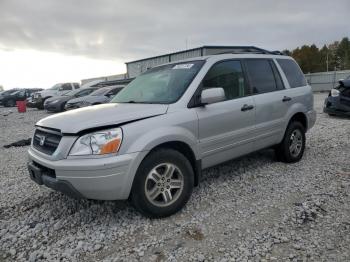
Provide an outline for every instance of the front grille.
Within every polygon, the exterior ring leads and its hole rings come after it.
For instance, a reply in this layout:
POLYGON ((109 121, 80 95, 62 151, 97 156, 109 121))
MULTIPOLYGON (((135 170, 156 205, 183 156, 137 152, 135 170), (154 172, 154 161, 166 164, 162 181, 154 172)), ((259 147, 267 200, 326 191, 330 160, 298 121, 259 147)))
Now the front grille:
POLYGON ((55 152, 59 144, 62 137, 60 133, 56 131, 48 130, 41 128, 37 128, 34 134, 33 143, 33 145, 37 150, 46 154, 51 155, 55 152))

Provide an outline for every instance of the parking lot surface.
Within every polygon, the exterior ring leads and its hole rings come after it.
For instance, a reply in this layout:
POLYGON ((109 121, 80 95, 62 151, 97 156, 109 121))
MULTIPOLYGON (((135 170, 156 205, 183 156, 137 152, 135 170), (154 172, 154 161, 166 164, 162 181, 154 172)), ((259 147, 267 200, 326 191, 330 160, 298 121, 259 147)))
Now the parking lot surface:
POLYGON ((4 148, 5 144, 32 137, 35 122, 49 114, 31 108, 24 114, 17 113, 16 108, 0 108, 0 261, 31 261, 50 260, 73 261, 234 261, 350 261, 350 119, 329 116, 321 112, 326 93, 315 94, 315 107, 318 113, 315 127, 307 133, 307 144, 304 158, 296 164, 286 164, 276 161, 272 150, 266 150, 205 170, 202 183, 194 191, 190 201, 182 211, 168 218, 155 220, 144 218, 126 201, 99 201, 71 199, 65 195, 37 185, 30 180, 26 167, 28 146, 4 148))

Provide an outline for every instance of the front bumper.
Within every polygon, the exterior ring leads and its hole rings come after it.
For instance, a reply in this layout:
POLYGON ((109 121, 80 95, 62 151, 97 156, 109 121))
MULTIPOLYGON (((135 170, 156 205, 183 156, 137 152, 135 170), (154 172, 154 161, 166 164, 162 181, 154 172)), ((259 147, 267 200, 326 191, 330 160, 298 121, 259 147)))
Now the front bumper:
POLYGON ((62 104, 60 103, 55 103, 45 102, 44 105, 44 109, 48 111, 54 112, 58 112, 62 111, 62 104))
POLYGON ((50 176, 49 174, 45 172, 46 169, 38 165, 33 162, 29 162, 31 163, 28 163, 28 168, 30 176, 31 179, 35 182, 40 185, 44 185, 50 188, 63 193, 74 198, 83 198, 83 196, 67 181, 62 180, 58 180, 54 177, 50 176))
POLYGON ((54 161, 45 159, 38 154, 34 148, 29 148, 29 159, 28 168, 32 178, 37 184, 41 184, 74 197, 81 197, 89 199, 106 200, 119 200, 128 199, 135 174, 139 165, 148 152, 139 152, 109 157, 97 158, 70 158, 54 161))
POLYGON ((325 100, 323 111, 325 113, 333 115, 348 116, 350 116, 350 108, 345 106, 341 104, 338 97, 327 97, 325 100))

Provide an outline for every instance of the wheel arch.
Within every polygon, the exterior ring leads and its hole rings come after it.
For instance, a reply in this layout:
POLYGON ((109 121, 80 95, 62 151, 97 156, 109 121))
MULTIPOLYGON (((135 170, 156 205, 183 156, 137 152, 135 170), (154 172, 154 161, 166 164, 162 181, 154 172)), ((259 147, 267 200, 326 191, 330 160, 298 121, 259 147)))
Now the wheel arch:
POLYGON ((300 112, 296 112, 298 113, 294 113, 291 117, 288 123, 288 126, 291 122, 296 121, 297 121, 301 123, 305 129, 306 132, 308 128, 308 123, 307 118, 305 114, 306 113, 300 112))
POLYGON ((168 149, 172 149, 177 151, 184 155, 189 161, 191 165, 194 172, 194 185, 197 186, 199 185, 201 174, 201 160, 197 160, 194 152, 190 146, 186 143, 182 141, 178 141, 174 140, 175 141, 170 141, 164 142, 152 148, 146 156, 146 157, 153 152, 157 150, 166 148, 168 149))

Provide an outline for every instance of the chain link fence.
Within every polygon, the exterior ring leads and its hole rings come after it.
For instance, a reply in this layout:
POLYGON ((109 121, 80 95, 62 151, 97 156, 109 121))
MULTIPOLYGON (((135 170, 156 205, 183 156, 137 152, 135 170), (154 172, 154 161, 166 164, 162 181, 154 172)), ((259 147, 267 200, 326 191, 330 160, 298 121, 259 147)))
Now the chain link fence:
POLYGON ((328 91, 337 85, 340 79, 344 79, 350 76, 350 70, 346 70, 342 71, 335 71, 327 72, 313 73, 305 74, 305 76, 308 82, 312 87, 313 91, 316 92, 328 91))

